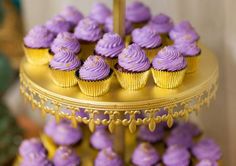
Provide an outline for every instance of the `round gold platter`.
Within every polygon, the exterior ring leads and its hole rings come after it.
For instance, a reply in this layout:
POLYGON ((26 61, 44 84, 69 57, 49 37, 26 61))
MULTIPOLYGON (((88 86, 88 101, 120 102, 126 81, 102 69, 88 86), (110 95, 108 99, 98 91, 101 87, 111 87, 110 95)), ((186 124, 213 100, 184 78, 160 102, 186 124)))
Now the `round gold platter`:
POLYGON ((148 124, 150 129, 154 130, 157 122, 166 121, 170 127, 171 126, 174 118, 183 117, 188 117, 188 114, 193 111, 199 111, 203 105, 208 105, 210 101, 215 95, 217 89, 218 71, 218 65, 216 57, 205 47, 201 44, 199 44, 202 50, 202 53, 198 71, 191 74, 186 74, 185 78, 181 86, 175 89, 163 89, 156 87, 150 73, 149 80, 145 88, 137 91, 129 91, 122 89, 116 79, 114 77, 109 93, 99 97, 90 97, 82 94, 78 86, 67 88, 63 88, 59 87, 53 83, 50 77, 49 70, 47 65, 39 66, 32 65, 24 59, 21 64, 20 73, 20 90, 29 101, 45 113, 53 114, 58 118, 67 118, 72 120, 75 122, 83 122, 90 125, 89 126, 92 131, 96 125, 101 124, 108 125, 110 130, 113 130, 114 125, 120 125, 129 126, 129 128, 133 133, 136 129, 136 125, 148 124), (77 116, 76 112, 80 112, 83 107, 88 115, 88 117, 83 117, 77 116), (110 117, 106 119, 99 118, 95 118, 97 114, 105 114, 110 117), (166 111, 166 114, 162 115, 156 114, 162 109, 166 111), (144 118, 137 118, 137 114, 142 114, 144 118))

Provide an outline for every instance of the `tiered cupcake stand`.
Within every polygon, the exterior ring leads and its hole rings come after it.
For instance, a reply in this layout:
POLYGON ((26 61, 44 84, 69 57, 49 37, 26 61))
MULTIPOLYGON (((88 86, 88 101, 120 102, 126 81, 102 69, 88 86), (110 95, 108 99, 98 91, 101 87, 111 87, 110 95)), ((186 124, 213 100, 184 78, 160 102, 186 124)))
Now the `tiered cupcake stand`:
MULTIPOLYGON (((93 132, 96 126, 102 124, 108 126, 109 130, 115 134, 114 149, 118 153, 124 157, 126 162, 130 156, 128 153, 130 152, 129 147, 132 144, 131 139, 132 136, 129 132, 129 137, 124 137, 127 133, 125 127, 127 127, 131 133, 134 133, 139 125, 147 124, 152 132, 160 122, 166 122, 170 128, 176 118, 183 118, 187 119, 190 113, 194 111, 196 112, 200 111, 202 107, 209 105, 210 101, 214 98, 217 90, 218 72, 218 64, 215 56, 203 45, 199 44, 202 50, 202 54, 199 66, 198 71, 192 74, 187 74, 181 86, 175 89, 163 89, 156 87, 150 75, 149 80, 145 88, 137 91, 129 91, 122 89, 114 77, 111 88, 109 92, 103 96, 97 97, 90 97, 81 93, 79 87, 63 88, 54 85, 51 80, 48 67, 46 65, 40 66, 31 65, 23 58, 20 69, 20 89, 25 98, 35 107, 41 110, 42 114, 50 114, 55 116, 57 120, 64 118, 70 119, 74 125, 81 122, 88 125, 90 130, 93 132), (83 107, 89 116, 87 117, 81 117, 76 113, 80 111, 83 107), (168 113, 164 115, 158 115, 158 112, 163 109, 168 113), (105 119, 96 118, 102 114, 110 117, 105 119), (143 118, 138 118, 139 113, 145 116, 143 118)), ((124 29, 123 25, 124 19, 125 0, 114 0, 114 23, 115 31, 124 37, 124 29)), ((85 145, 83 149, 85 157, 81 156, 82 160, 87 160, 86 165, 92 165, 89 153, 88 149, 85 145)))

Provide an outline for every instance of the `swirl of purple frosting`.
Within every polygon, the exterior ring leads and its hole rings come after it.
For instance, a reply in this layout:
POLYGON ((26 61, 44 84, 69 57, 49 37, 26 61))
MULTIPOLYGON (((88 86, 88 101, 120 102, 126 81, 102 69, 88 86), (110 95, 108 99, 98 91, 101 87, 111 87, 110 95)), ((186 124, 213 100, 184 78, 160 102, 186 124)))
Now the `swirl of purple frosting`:
POLYGON ((80 44, 78 40, 72 33, 66 32, 61 32, 63 33, 59 33, 53 42, 51 46, 51 49, 53 53, 57 53, 63 50, 63 51, 67 50, 65 51, 71 52, 75 54, 79 53, 80 49, 80 44))
POLYGON ((168 47, 165 47, 161 50, 158 52, 157 56, 153 59, 152 64, 153 68, 157 70, 166 71, 178 71, 184 69, 187 65, 186 61, 182 55, 175 47, 171 46, 166 46, 168 47))
POLYGON ((79 11, 73 6, 67 6, 60 14, 66 21, 71 22, 74 26, 78 24, 80 20, 84 18, 83 14, 79 11))
POLYGON ((186 31, 188 32, 183 32, 179 33, 177 38, 175 38, 174 43, 177 44, 190 44, 195 42, 199 40, 199 35, 194 31, 186 31))
POLYGON ((124 165, 122 159, 113 151, 111 147, 109 148, 107 148, 100 151, 97 156, 94 163, 94 166, 122 166, 124 165))
POLYGON ((22 162, 21 162, 20 166, 53 166, 53 164, 48 160, 46 155, 42 153, 30 153, 30 154, 23 158, 22 162))
POLYGON ((104 24, 107 17, 108 17, 112 14, 111 10, 104 4, 102 3, 95 3, 92 7, 91 11, 89 15, 89 17, 95 20, 96 21, 100 24, 104 24))
POLYGON ((153 26, 155 28, 158 33, 162 34, 164 33, 168 33, 173 27, 174 26, 173 22, 170 17, 164 14, 160 13, 160 14, 153 17, 150 21, 148 25, 153 26))
POLYGON ((131 4, 127 5, 126 10, 126 19, 132 22, 133 23, 137 23, 147 21, 151 18, 151 13, 149 7, 148 7, 141 2, 137 1, 132 2, 131 4))
MULTIPOLYGON (((114 31, 113 24, 114 26, 113 21, 113 16, 108 17, 105 21, 104 30, 106 32, 112 32, 114 31)), ((125 34, 127 35, 131 33, 133 29, 132 23, 130 21, 126 20, 125 21, 125 34)))
POLYGON ((191 137, 197 136, 201 134, 201 130, 198 127, 198 126, 190 122, 185 122, 187 123, 182 123, 178 124, 178 126, 171 131, 171 134, 176 135, 174 134, 184 133, 182 134, 193 136, 191 137))
POLYGON ((65 71, 70 71, 76 69, 81 66, 81 61, 76 57, 74 53, 66 51, 61 51, 57 53, 56 53, 53 58, 50 62, 50 67, 54 68, 53 69, 65 71))
POLYGON ((159 47, 162 43, 162 40, 159 34, 152 30, 151 28, 143 27, 144 28, 139 28, 135 29, 132 33, 132 38, 133 42, 139 45, 140 47, 145 48, 155 48, 159 47))
POLYGON ((218 166, 218 163, 215 161, 213 161, 205 159, 203 160, 201 160, 198 164, 197 162, 196 166, 218 166))
POLYGON ((132 156, 132 163, 138 166, 151 166, 157 163, 160 159, 160 157, 158 153, 154 147, 153 147, 148 143, 142 143, 138 145, 134 151, 133 155, 132 156))
POLYGON ((181 52, 183 56, 196 56, 200 54, 201 50, 197 45, 196 43, 192 43, 188 44, 184 43, 178 43, 180 44, 175 44, 174 47, 181 52))
POLYGON ((117 58, 118 56, 122 51, 125 47, 125 45, 122 39, 118 34, 111 32, 104 34, 103 38, 99 40, 95 48, 96 55, 97 54, 102 55, 102 56, 110 58, 117 58))
POLYGON ((163 163, 167 166, 189 166, 190 160, 190 154, 186 148, 179 146, 173 145, 175 146, 172 146, 168 147, 162 158, 163 163))
POLYGON ((53 118, 54 119, 50 119, 46 124, 44 128, 44 133, 49 136, 52 137, 56 128, 57 125, 55 119, 53 118))
POLYGON ((75 31, 74 33, 77 38, 81 40, 92 42, 96 42, 98 40, 102 37, 102 31, 98 23, 94 20, 90 18, 85 18, 81 20, 75 29, 75 31))
POLYGON ((138 137, 140 139, 143 141, 148 141, 146 142, 154 143, 162 140, 164 136, 164 130, 162 126, 157 126, 155 130, 153 132, 149 130, 147 126, 144 125, 139 128, 138 137))
POLYGON ((55 37, 53 33, 48 30, 45 26, 35 26, 35 27, 31 29, 24 39, 24 43, 27 47, 34 48, 46 48, 50 47, 50 46, 53 41, 55 37))
POLYGON ((55 153, 53 160, 54 165, 57 166, 79 166, 80 164, 80 158, 73 149, 70 148, 65 146, 62 146, 58 148, 55 153))
POLYGON ((123 68, 129 71, 134 72, 142 72, 147 71, 150 67, 150 63, 144 51, 145 50, 142 50, 140 46, 136 44, 131 44, 133 45, 130 45, 122 51, 122 52, 118 57, 118 64, 123 68))
POLYGON ((177 145, 181 146, 185 148, 191 148, 193 146, 193 142, 192 137, 191 135, 186 135, 186 134, 182 132, 182 133, 171 134, 168 138, 167 137, 166 143, 168 146, 177 145))
POLYGON ((72 30, 73 26, 70 22, 66 21, 62 16, 58 15, 56 16, 50 20, 47 21, 45 25, 47 28, 47 29, 56 34, 60 33, 61 32, 67 32, 72 30))
POLYGON ((93 147, 99 150, 106 149, 104 148, 112 147, 113 143, 113 141, 111 136, 104 128, 102 129, 97 129, 92 135, 90 139, 90 142, 93 147))
POLYGON ((99 56, 92 55, 87 58, 87 59, 84 63, 82 67, 80 68, 79 73, 80 78, 84 80, 88 80, 93 81, 100 80, 104 79, 109 76, 110 72, 110 70, 109 65, 105 62, 104 58, 103 58, 99 56))
POLYGON ((211 139, 206 138, 200 141, 192 148, 192 152, 197 159, 200 160, 207 159, 215 161, 220 159, 222 155, 222 153, 220 147, 211 139))

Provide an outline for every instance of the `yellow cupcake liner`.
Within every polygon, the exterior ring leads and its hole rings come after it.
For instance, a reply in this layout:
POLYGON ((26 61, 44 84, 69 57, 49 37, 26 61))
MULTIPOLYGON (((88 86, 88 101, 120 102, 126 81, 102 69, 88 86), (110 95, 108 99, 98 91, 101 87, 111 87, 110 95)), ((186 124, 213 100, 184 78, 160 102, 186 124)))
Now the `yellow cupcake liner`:
POLYGON ((132 38, 130 34, 128 35, 126 35, 125 38, 125 45, 126 47, 130 45, 132 41, 132 38))
POLYGON ((137 90, 142 88, 145 87, 146 83, 147 83, 149 74, 149 70, 145 71, 146 72, 134 73, 122 72, 116 69, 115 68, 115 72, 118 80, 122 88, 126 89, 127 90, 137 90))
POLYGON ((192 73, 196 71, 197 71, 198 63, 199 65, 200 56, 199 55, 197 56, 186 56, 185 58, 187 62, 187 67, 186 72, 187 74, 192 73))
POLYGON ((94 51, 96 43, 91 43, 87 42, 89 43, 82 43, 84 42, 80 43, 81 49, 80 53, 79 54, 79 58, 84 61, 91 55, 94 55, 94 51))
POLYGON ((67 71, 57 70, 50 67, 49 67, 50 69, 51 77, 54 83, 59 86, 62 87, 66 88, 67 87, 71 87, 77 84, 77 80, 75 76, 75 73, 76 69, 74 70, 67 71))
POLYGON ((47 149, 48 153, 48 158, 51 159, 52 159, 54 155, 57 148, 56 144, 54 143, 52 139, 45 134, 41 134, 40 137, 43 144, 46 149, 47 149))
POLYGON ((48 57, 49 51, 48 53, 49 49, 47 48, 38 48, 40 49, 31 48, 24 46, 23 47, 27 61, 32 64, 35 65, 43 65, 48 63, 49 62, 48 57))
POLYGON ((149 48, 144 48, 145 53, 149 60, 151 62, 153 59, 155 57, 162 47, 157 47, 159 48, 147 49, 149 48))
POLYGON ((82 93, 88 96, 97 97, 95 96, 100 96, 105 94, 109 91, 113 75, 113 72, 110 76, 105 79, 96 81, 91 81, 83 80, 77 77, 77 81, 82 93))
POLYGON ((186 70, 186 68, 182 70, 173 72, 163 71, 156 70, 152 68, 152 73, 154 80, 155 84, 159 87, 161 88, 165 88, 169 89, 178 87, 182 82, 184 78, 186 70))

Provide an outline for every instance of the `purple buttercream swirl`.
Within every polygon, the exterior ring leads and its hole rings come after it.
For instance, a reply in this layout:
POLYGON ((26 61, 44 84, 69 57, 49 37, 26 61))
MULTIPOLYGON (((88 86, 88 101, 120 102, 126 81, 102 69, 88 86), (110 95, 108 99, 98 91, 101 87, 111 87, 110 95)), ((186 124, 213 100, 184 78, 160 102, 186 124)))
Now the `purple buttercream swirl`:
POLYGON ((53 41, 55 37, 55 35, 51 32, 44 26, 35 26, 35 27, 31 29, 24 39, 24 43, 27 47, 34 48, 46 48, 50 47, 50 46, 53 41))
POLYGON ((140 72, 147 71, 150 67, 150 63, 144 51, 145 50, 142 50, 140 46, 136 44, 131 44, 133 45, 130 45, 122 51, 122 52, 118 57, 118 64, 123 68, 129 71, 134 72, 140 72))
POLYGON ((191 148, 193 146, 193 142, 192 137, 191 135, 188 135, 182 132, 182 133, 171 134, 168 138, 167 137, 166 144, 169 146, 176 145, 181 146, 185 148, 191 148))
POLYGON ((102 3, 95 3, 92 7, 91 11, 89 15, 89 17, 95 20, 96 21, 100 24, 104 24, 107 17, 108 17, 112 14, 111 10, 104 4, 102 3))
POLYGON ((80 164, 80 159, 79 157, 74 150, 68 147, 64 146, 60 147, 56 150, 53 160, 55 166, 79 166, 80 164))
POLYGON ((199 35, 194 31, 186 31, 188 32, 184 32, 176 33, 176 37, 177 35, 178 37, 174 39, 174 43, 177 44, 190 44, 195 42, 199 40, 199 35))
POLYGON ((76 69, 81 66, 81 61, 76 57, 74 53, 67 51, 61 51, 57 53, 56 53, 53 58, 50 62, 50 67, 54 68, 53 69, 65 71, 70 71, 76 69))
POLYGON ((112 147, 113 143, 113 141, 111 135, 107 132, 105 128, 101 129, 97 129, 92 135, 90 139, 90 142, 93 147, 99 150, 106 149, 104 148, 112 147))
POLYGON ((176 128, 174 128, 171 132, 171 134, 175 135, 181 133, 183 133, 185 135, 190 135, 192 137, 197 136, 201 134, 201 130, 198 127, 198 126, 190 122, 185 122, 187 123, 182 123, 178 124, 176 128))
POLYGON ((75 29, 75 35, 78 39, 90 42, 95 42, 101 38, 102 36, 102 31, 98 23, 94 20, 90 18, 85 18, 81 20, 75 29))
POLYGON ((78 24, 80 20, 84 18, 83 14, 79 11, 73 6, 67 6, 60 14, 65 20, 71 22, 74 26, 78 24))
POLYGON ((164 135, 164 130, 162 126, 157 126, 155 130, 153 132, 149 130, 147 126, 144 125, 139 128, 138 137, 140 139, 143 141, 148 141, 146 142, 154 143, 158 141, 161 141, 163 139, 164 135))
POLYGON ((205 159, 203 160, 201 160, 198 164, 197 162, 196 166, 218 166, 218 163, 215 161, 213 161, 205 159))
POLYGON ((102 57, 98 56, 90 55, 84 63, 82 67, 80 68, 79 73, 80 78, 84 80, 88 80, 93 81, 100 80, 104 79, 109 76, 110 72, 110 69, 108 65, 102 57))
POLYGON ((30 154, 23 158, 23 160, 21 162, 20 166, 53 166, 53 164, 48 160, 46 155, 42 153, 30 153, 30 154))
POLYGON ((98 154, 95 160, 94 165, 95 166, 122 166, 124 165, 122 159, 111 149, 113 148, 107 148, 102 150, 98 153, 98 154))
POLYGON ((152 30, 151 28, 143 27, 144 28, 139 28, 134 30, 132 33, 132 38, 133 42, 137 44, 143 48, 147 48, 152 49, 150 48, 155 48, 159 47, 162 43, 162 40, 159 34, 152 30))
POLYGON ((66 32, 61 32, 63 33, 59 33, 53 42, 51 46, 51 49, 53 53, 57 53, 63 50, 64 52, 65 50, 71 52, 75 54, 79 53, 80 49, 80 44, 78 40, 72 33, 66 32))
POLYGON ((136 1, 132 2, 134 3, 129 4, 126 8, 126 19, 134 23, 142 22, 147 21, 151 18, 151 13, 149 7, 145 6, 142 2, 136 1))
POLYGON ((163 156, 162 160, 165 165, 168 166, 189 166, 190 160, 190 154, 187 149, 180 146, 177 146, 176 145, 168 147, 166 151, 163 156))
POLYGON ((49 120, 46 124, 44 128, 44 133, 50 137, 52 137, 56 128, 57 125, 55 119, 53 118, 49 120))
POLYGON ((161 50, 159 51, 157 55, 153 60, 152 65, 154 69, 164 71, 177 71, 181 70, 185 68, 187 64, 186 65, 186 61, 182 55, 175 47, 171 46, 166 46, 168 47, 165 47, 161 50))
POLYGON ((122 39, 118 34, 111 32, 104 34, 103 38, 99 40, 95 48, 96 53, 105 57, 112 58, 117 58, 118 56, 122 51, 125 47, 125 45, 122 39))
POLYGON ((222 153, 220 147, 211 139, 206 138, 204 139, 199 142, 192 148, 192 152, 197 159, 200 160, 207 159, 215 161, 220 159, 222 155, 222 153))
POLYGON ((158 153, 155 149, 156 148, 152 147, 149 143, 141 143, 141 145, 140 143, 136 149, 135 149, 133 154, 132 157, 132 163, 139 166, 151 166, 157 163, 160 159, 160 157, 158 153))
POLYGON ((183 56, 196 56, 200 54, 201 50, 197 45, 196 43, 192 43, 188 44, 184 43, 178 43, 180 44, 175 44, 174 47, 181 52, 183 56))

